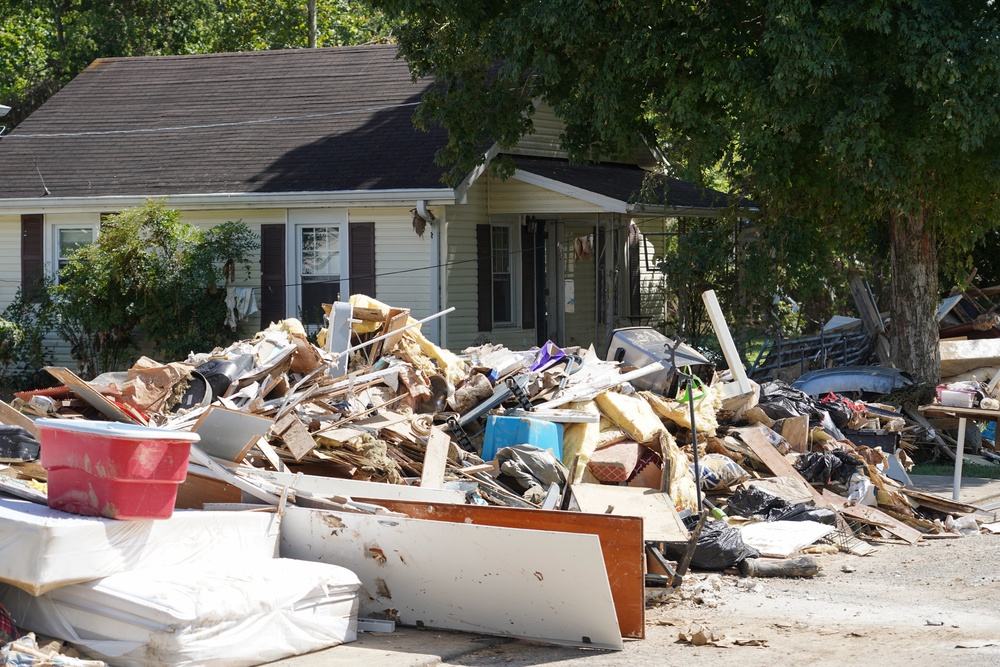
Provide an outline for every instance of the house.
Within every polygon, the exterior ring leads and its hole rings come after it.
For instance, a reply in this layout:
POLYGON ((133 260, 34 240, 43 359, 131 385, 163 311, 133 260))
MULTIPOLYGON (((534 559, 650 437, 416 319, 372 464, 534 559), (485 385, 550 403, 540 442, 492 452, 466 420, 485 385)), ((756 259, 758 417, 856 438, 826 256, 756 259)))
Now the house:
MULTIPOLYGON (((724 194, 671 180, 664 205, 638 208, 631 203, 648 173, 638 162, 571 165, 559 146, 560 120, 542 104, 533 115, 535 131, 509 151, 518 167, 510 179, 499 181, 486 167, 473 171, 458 187, 445 186, 433 153, 446 141, 443 131, 421 132, 412 128, 412 112, 430 82, 414 81, 392 44, 354 47, 97 60, 0 142, 0 308, 10 302, 19 284, 38 270, 55 270, 74 247, 96 238, 103 216, 155 197, 181 212, 184 222, 207 226, 240 219, 261 234, 259 265, 244 285, 255 288, 264 324, 292 315, 310 319, 319 305, 359 291, 425 316, 455 305, 457 311, 424 327, 429 338, 456 350, 485 338, 521 349, 551 339, 562 345, 603 343, 612 327, 629 324, 644 311, 638 288, 650 266, 639 261, 642 224, 678 216, 715 216, 726 204, 724 194), (414 228, 427 219, 422 237, 414 228)), ((260 319, 246 324, 255 331, 260 319)))

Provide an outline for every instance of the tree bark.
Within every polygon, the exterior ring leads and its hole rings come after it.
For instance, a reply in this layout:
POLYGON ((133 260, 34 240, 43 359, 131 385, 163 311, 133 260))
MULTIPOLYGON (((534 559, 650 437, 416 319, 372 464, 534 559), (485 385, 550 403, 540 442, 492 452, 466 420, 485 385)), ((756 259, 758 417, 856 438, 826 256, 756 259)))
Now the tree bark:
POLYGON ((897 211, 890 214, 892 289, 890 335, 892 359, 896 367, 911 374, 918 381, 938 383, 940 376, 939 332, 935 315, 939 299, 937 250, 935 229, 926 208, 922 207, 914 213, 897 211))

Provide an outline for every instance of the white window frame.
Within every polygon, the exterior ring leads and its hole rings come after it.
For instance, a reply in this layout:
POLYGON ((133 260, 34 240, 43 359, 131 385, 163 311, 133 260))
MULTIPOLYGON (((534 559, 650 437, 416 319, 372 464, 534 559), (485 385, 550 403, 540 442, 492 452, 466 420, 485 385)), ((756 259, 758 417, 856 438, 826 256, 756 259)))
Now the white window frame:
POLYGON ((510 298, 511 316, 510 321, 498 321, 495 316, 496 290, 493 290, 494 303, 491 304, 494 329, 522 328, 521 323, 521 292, 522 272, 520 240, 521 222, 500 217, 495 217, 490 221, 491 233, 491 285, 493 277, 493 239, 492 235, 494 228, 506 228, 510 236, 509 243, 510 298))
POLYGON ((54 281, 58 282, 60 254, 60 245, 59 240, 60 232, 64 230, 91 230, 92 242, 97 239, 100 229, 100 214, 85 215, 47 214, 45 218, 45 234, 44 238, 45 268, 46 272, 54 281))
POLYGON ((301 232, 303 228, 329 226, 339 228, 339 249, 340 271, 339 280, 342 294, 350 294, 349 277, 350 262, 349 257, 348 218, 347 209, 325 208, 315 209, 288 209, 286 220, 286 316, 298 318, 302 304, 302 253, 301 232))

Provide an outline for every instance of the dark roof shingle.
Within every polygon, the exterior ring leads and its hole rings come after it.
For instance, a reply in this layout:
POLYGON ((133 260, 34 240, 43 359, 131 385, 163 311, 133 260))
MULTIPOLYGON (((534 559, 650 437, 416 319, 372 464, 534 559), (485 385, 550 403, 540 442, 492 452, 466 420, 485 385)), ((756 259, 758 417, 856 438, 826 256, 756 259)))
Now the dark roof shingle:
POLYGON ((0 198, 39 197, 42 193, 39 170, 53 197, 199 194, 261 192, 265 193, 318 192, 442 187, 442 168, 433 163, 434 152, 446 142, 443 130, 426 133, 415 130, 410 119, 428 81, 415 82, 392 44, 369 46, 202 55, 105 59, 96 61, 0 142, 0 198))

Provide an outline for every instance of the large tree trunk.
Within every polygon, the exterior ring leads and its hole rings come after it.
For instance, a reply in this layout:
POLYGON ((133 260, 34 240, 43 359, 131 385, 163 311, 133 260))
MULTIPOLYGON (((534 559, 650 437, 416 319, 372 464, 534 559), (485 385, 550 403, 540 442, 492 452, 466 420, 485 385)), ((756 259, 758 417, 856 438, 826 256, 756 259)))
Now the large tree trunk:
POLYGON ((938 382, 940 378, 939 334, 935 315, 939 299, 936 234, 926 209, 922 208, 916 213, 893 212, 890 216, 892 290, 890 336, 892 359, 896 367, 911 374, 917 381, 938 382))

